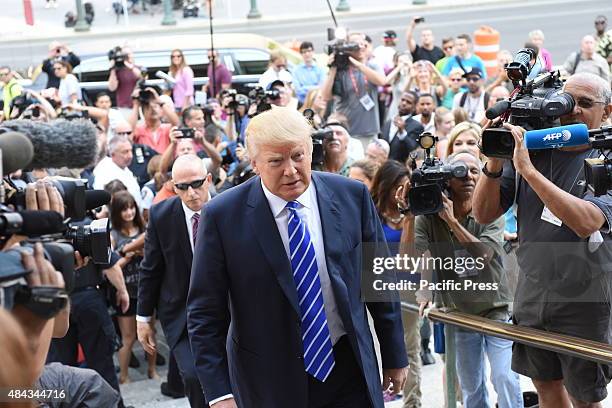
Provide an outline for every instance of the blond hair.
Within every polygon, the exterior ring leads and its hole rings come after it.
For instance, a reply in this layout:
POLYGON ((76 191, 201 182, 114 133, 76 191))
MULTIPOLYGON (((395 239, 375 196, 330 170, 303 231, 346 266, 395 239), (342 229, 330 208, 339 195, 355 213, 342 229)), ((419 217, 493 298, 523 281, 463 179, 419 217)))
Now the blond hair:
POLYGON ((262 112, 250 120, 246 130, 246 140, 248 155, 253 160, 257 155, 261 146, 266 145, 277 146, 306 143, 308 154, 312 154, 312 141, 310 136, 313 130, 305 117, 300 114, 297 110, 286 107, 273 107, 272 109, 262 112))
POLYGON ((453 155, 453 145, 455 141, 459 135, 465 132, 469 132, 476 139, 477 143, 480 143, 481 136, 482 132, 482 128, 477 124, 470 122, 461 122, 454 127, 449 134, 448 138, 448 142, 446 152, 447 157, 453 155))

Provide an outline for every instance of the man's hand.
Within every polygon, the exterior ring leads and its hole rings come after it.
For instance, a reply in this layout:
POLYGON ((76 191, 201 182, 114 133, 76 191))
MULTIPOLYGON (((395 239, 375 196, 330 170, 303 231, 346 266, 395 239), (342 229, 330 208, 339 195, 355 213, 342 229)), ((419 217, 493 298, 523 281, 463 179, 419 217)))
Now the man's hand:
POLYGON ((178 127, 175 126, 171 128, 170 133, 170 140, 172 144, 173 144, 177 143, 178 139, 182 137, 182 133, 179 129, 178 131, 178 127))
POLYGON ((506 122, 503 127, 510 130, 515 142, 515 147, 513 157, 514 166, 518 173, 526 178, 530 173, 536 170, 530 159, 528 151, 523 141, 526 130, 521 127, 512 125, 506 122))
POLYGON ((431 307, 431 302, 429 301, 422 301, 420 302, 419 303, 419 316, 422 317, 423 317, 425 313, 425 309, 427 309, 431 307))
POLYGON ((403 132, 405 129, 405 122, 399 115, 395 117, 393 122, 394 124, 398 129, 398 131, 403 132))
POLYGON ((55 269, 49 261, 45 259, 42 243, 35 243, 34 248, 33 255, 24 251, 21 252, 22 258, 22 263, 25 268, 32 271, 25 277, 30 287, 42 286, 46 286, 64 288, 65 286, 63 275, 55 269))
POLYGON ((365 66, 364 64, 351 56, 349 56, 349 60, 351 63, 353 65, 360 70, 362 70, 365 66))
POLYGON ((210 407, 213 408, 237 408, 237 405, 234 398, 229 398, 231 399, 222 400, 211 405, 210 407))
POLYGON ((382 387, 383 391, 389 390, 391 385, 392 387, 391 391, 393 394, 397 394, 402 391, 407 378, 407 369, 405 366, 404 368, 394 369, 383 369, 383 380, 382 387))
POLYGON ((26 210, 34 210, 55 211, 64 216, 64 205, 62 197, 57 188, 48 181, 39 180, 35 183, 31 183, 26 186, 25 196, 26 210))
POLYGON ((137 337, 143 348, 147 353, 152 354, 156 353, 156 341, 155 336, 156 332, 154 326, 153 320, 149 322, 137 322, 137 337))
POLYGON ((78 250, 74 252, 75 260, 75 269, 79 269, 86 266, 89 262, 90 261, 90 257, 82 257, 78 250))
POLYGON ((443 209, 438 212, 438 216, 450 226, 451 226, 457 222, 454 214, 453 203, 446 195, 442 194, 443 204, 443 209))
POLYGON ((119 306, 122 313, 126 313, 129 308, 130 304, 129 293, 125 290, 121 290, 123 291, 118 291, 116 295, 116 305, 119 306))

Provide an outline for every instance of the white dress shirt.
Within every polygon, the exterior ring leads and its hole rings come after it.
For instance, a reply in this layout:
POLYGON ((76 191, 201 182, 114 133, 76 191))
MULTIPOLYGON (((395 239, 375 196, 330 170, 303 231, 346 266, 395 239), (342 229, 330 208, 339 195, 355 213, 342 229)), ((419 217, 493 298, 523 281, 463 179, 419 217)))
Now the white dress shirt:
POLYGON ((435 122, 434 118, 436 114, 432 113, 429 121, 427 124, 423 124, 421 120, 422 119, 422 115, 416 115, 412 118, 421 124, 424 128, 424 132, 428 132, 432 134, 435 134, 435 122))
POLYGON ((121 169, 110 157, 104 157, 95 167, 93 171, 94 178, 93 189, 102 190, 106 184, 116 179, 121 181, 126 187, 128 191, 133 197, 141 212, 146 209, 143 203, 140 187, 136 178, 128 167, 121 169))
MULTIPOLYGON (((335 344, 340 337, 346 333, 338 311, 337 305, 332 288, 325 257, 324 242, 315 186, 312 181, 306 191, 296 200, 300 205, 297 212, 301 220, 306 223, 315 252, 317 261, 318 272, 321 284, 324 306, 332 343, 335 344)), ((262 182, 262 187, 271 209, 277 225, 288 259, 290 259, 290 254, 288 228, 289 210, 285 208, 288 202, 281 198, 276 196, 269 191, 262 182)))

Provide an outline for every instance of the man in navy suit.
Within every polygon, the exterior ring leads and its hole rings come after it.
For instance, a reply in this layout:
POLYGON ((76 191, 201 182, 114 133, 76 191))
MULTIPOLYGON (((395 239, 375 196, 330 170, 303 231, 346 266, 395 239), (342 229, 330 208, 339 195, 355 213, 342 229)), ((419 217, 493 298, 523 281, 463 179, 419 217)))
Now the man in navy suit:
POLYGON ((368 191, 364 185, 340 176, 311 171, 312 145, 310 134, 312 129, 297 111, 287 108, 275 108, 253 117, 247 129, 247 146, 252 165, 258 176, 239 186, 225 192, 207 205, 198 234, 187 305, 189 335, 198 376, 212 408, 242 407, 247 408, 384 407, 382 391, 392 384, 394 393, 400 391, 406 378, 407 359, 404 345, 399 302, 362 303, 361 297, 362 242, 384 242, 383 232, 368 191), (382 385, 367 317, 366 306, 372 315, 381 350, 383 372, 382 385))
POLYGON ((203 206, 208 201, 211 175, 207 174, 201 160, 195 154, 177 157, 172 170, 172 179, 177 196, 168 199, 156 205, 151 209, 145 239, 145 255, 140 267, 137 316, 137 326, 138 338, 145 350, 150 353, 156 351, 155 329, 152 317, 155 313, 160 321, 170 349, 175 358, 183 381, 185 392, 192 408, 207 407, 202 389, 197 377, 189 343, 186 324, 186 300, 189 286, 193 248, 203 206))

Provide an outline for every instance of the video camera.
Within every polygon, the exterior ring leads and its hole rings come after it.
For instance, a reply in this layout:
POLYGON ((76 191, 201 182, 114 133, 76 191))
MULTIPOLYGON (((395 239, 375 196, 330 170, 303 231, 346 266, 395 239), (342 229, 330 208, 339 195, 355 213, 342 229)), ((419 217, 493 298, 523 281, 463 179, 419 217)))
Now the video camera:
POLYGON ((280 92, 278 89, 273 88, 269 90, 265 90, 261 86, 257 86, 249 92, 248 96, 252 103, 257 105, 256 113, 252 116, 254 116, 267 110, 271 109, 271 102, 269 101, 277 100, 281 97, 280 92))
MULTIPOLYGON (((504 68, 516 88, 510 99, 497 102, 494 106, 486 111, 486 117, 491 120, 502 116, 499 126, 505 121, 528 130, 546 129, 560 125, 559 118, 569 113, 574 109, 575 101, 571 95, 562 91, 563 82, 558 71, 541 74, 534 79, 527 81, 530 70, 530 62, 534 57, 533 50, 527 48, 519 50, 513 61, 504 68)), ((487 157, 512 158, 514 149, 514 140, 509 130, 500 127, 486 129, 482 136, 482 151, 487 157)))
POLYGON ((120 46, 116 46, 108 52, 108 57, 109 61, 114 61, 115 67, 116 68, 120 69, 125 67, 125 60, 127 59, 127 55, 120 46))
POLYGON ((329 27, 327 30, 328 37, 328 41, 334 42, 325 46, 325 52, 329 55, 334 55, 334 61, 330 66, 336 67, 338 71, 340 71, 348 69, 350 63, 349 58, 351 53, 356 52, 360 50, 359 44, 347 41, 347 29, 339 28, 334 29, 329 27))
POLYGON ((463 178, 467 176, 468 170, 467 165, 463 162, 459 161, 452 164, 444 164, 438 159, 432 156, 431 151, 435 144, 438 138, 427 132, 420 134, 417 140, 419 144, 426 152, 425 160, 420 169, 416 169, 416 163, 413 164, 411 180, 411 187, 406 196, 406 200, 409 204, 411 213, 415 215, 425 215, 438 213, 443 207, 442 195, 448 187, 448 181, 452 178, 463 178))
POLYGON ((314 122, 314 118, 315 112, 311 109, 304 109, 303 115, 308 121, 314 130, 311 134, 311 136, 313 147, 311 167, 314 170, 321 170, 323 165, 325 152, 323 146, 324 142, 333 140, 334 135, 333 130, 329 128, 326 124, 323 124, 318 128, 314 122))
POLYGON ((588 187, 595 196, 600 196, 605 194, 612 189, 612 126, 608 126, 595 130, 589 131, 589 144, 594 148, 599 150, 601 154, 600 158, 585 159, 585 176, 588 187))

